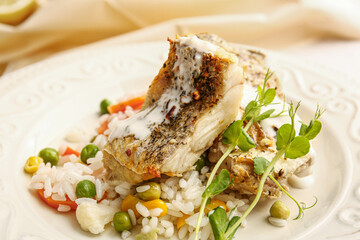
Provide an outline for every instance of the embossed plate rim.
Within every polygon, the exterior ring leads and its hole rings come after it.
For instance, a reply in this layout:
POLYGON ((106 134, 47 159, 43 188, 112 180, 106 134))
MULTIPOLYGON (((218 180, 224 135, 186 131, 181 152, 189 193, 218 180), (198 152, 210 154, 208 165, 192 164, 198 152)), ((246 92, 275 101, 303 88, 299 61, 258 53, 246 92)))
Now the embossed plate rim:
MULTIPOLYGON (((24 68, 0 78, 0 92, 5 94, 9 91, 19 88, 18 83, 29 84, 28 80, 36 76, 43 74, 50 69, 58 67, 59 64, 65 64, 70 62, 75 64, 79 61, 85 59, 89 56, 94 56, 94 54, 106 55, 111 57, 111 51, 109 52, 112 48, 129 48, 135 50, 142 47, 155 47, 160 55, 155 56, 154 59, 159 68, 161 66, 161 62, 164 58, 163 50, 167 48, 163 42, 152 42, 154 43, 135 44, 124 46, 112 46, 96 47, 82 48, 78 50, 74 50, 61 54, 49 59, 24 68)), ((319 70, 307 63, 303 63, 298 60, 286 55, 264 50, 267 53, 275 59, 282 59, 289 62, 296 67, 303 67, 306 69, 312 69, 312 71, 319 71, 323 76, 325 71, 328 79, 334 79, 334 72, 321 68, 323 70, 319 70)), ((9 153, 5 147, 9 142, 9 140, 16 140, 16 131, 22 131, 17 129, 15 123, 15 137, 10 134, 6 137, 0 134, 0 144, 2 147, 2 156, 0 156, 0 162, 6 153, 9 158, 9 153)), ((4 121, 8 121, 11 116, 7 116, 1 115, 4 111, 9 110, 9 107, 4 109, 4 102, 0 102, 0 104, 3 108, 0 109, 0 118, 4 121)), ((17 118, 28 117, 29 113, 23 112, 25 113, 11 113, 17 118)), ((95 76, 87 76, 90 80, 95 82, 102 70, 95 72, 95 76)), ((15 167, 13 165, 10 172, 16 175, 23 174, 15 167)), ((5 189, 1 195, 9 191, 10 186, 5 184, 5 189)), ((35 236, 31 231, 23 234, 30 234, 35 240, 35 236)), ((40 99, 44 98, 49 99, 49 96, 45 96, 39 95, 40 99)), ((141 53, 134 54, 141 59, 141 53)), ((31 110, 32 114, 40 112, 35 110, 31 110)), ((19 99, 26 102, 32 99, 19 99)), ((38 89, 40 93, 44 94, 44 90, 38 89)), ((57 99, 52 99, 53 102, 60 101, 57 99)), ((341 74, 335 74, 336 76, 343 77, 341 74)), ((344 89, 345 93, 351 90, 344 89)), ((22 125, 22 127, 32 127, 30 126, 22 125)), ((45 235, 40 234, 39 237, 44 237, 45 235)), ((4 100, 1 94, 0 99, 4 100)), ((0 237, 3 233, 0 230, 0 237)), ((346 78, 349 82, 352 80, 346 78)), ((9 106, 13 106, 12 102, 9 106)), ((356 161, 356 167, 358 165, 356 161)))

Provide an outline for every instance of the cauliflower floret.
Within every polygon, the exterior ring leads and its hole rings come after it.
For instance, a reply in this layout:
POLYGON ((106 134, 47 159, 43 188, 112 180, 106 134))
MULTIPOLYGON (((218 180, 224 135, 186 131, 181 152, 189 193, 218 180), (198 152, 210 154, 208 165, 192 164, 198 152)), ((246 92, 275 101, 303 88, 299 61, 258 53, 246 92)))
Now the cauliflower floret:
POLYGON ((84 231, 88 231, 94 234, 98 234, 104 231, 104 226, 108 223, 112 221, 113 217, 117 210, 112 207, 94 202, 84 202, 77 206, 76 213, 76 217, 81 227, 84 231))

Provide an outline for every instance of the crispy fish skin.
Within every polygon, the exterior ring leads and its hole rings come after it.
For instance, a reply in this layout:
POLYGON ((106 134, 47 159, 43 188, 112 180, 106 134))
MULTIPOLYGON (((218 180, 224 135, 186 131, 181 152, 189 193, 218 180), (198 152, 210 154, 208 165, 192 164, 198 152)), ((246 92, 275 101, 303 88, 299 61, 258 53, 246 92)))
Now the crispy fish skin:
MULTIPOLYGON (((211 42, 225 49, 225 50, 234 54, 238 57, 239 66, 243 68, 244 78, 244 84, 256 87, 261 85, 263 85, 264 78, 268 68, 266 61, 266 55, 258 50, 251 49, 246 46, 242 47, 236 46, 229 44, 224 40, 215 34, 201 33, 196 35, 201 39, 211 42)), ((279 97, 283 96, 279 78, 275 74, 268 80, 267 85, 268 88, 275 88, 279 97)))
MULTIPOLYGON (((139 140, 133 135, 124 136, 108 142, 104 149, 104 156, 103 160, 107 173, 108 180, 124 180, 134 184, 165 174, 171 176, 180 176, 184 172, 191 170, 194 164, 203 152, 211 146, 214 140, 236 117, 240 105, 242 93, 242 71, 238 64, 237 57, 219 47, 215 53, 201 53, 202 57, 200 73, 191 79, 194 90, 191 101, 182 103, 176 115, 170 111, 165 115, 166 120, 154 127, 149 136, 139 140)), ((180 47, 179 41, 170 41, 170 50, 168 58, 150 86, 141 112, 151 108, 156 107, 163 94, 170 88, 174 88, 174 71, 174 67, 178 58, 176 49, 180 47)), ((199 53, 196 48, 185 46, 189 59, 197 57, 199 53)))

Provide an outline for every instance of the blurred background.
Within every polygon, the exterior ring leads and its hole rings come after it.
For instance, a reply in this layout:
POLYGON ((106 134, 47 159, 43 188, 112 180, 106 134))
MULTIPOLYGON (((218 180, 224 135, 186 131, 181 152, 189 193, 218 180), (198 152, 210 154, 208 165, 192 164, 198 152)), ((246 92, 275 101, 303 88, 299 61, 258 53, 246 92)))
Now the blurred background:
POLYGON ((217 34, 228 41, 272 49, 323 65, 347 75, 356 76, 357 71, 360 67, 360 0, 198 0, 65 0, 0 0, 0 76, 20 68, 49 57, 60 52, 78 47, 90 47, 97 45, 124 44, 128 43, 152 41, 163 41, 178 34, 206 32, 217 34))

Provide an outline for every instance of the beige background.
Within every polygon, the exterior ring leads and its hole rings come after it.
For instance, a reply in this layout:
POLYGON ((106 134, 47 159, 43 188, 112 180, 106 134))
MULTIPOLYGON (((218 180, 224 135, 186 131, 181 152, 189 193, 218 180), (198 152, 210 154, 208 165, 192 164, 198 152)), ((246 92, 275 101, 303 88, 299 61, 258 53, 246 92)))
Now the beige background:
POLYGON ((280 0, 181 0, 131 0, 49 0, 42 2, 36 12, 20 25, 14 26, 0 24, 0 64, 5 74, 24 66, 48 57, 58 52, 91 43, 98 44, 118 44, 158 40, 164 41, 170 35, 203 32, 215 33, 229 41, 241 43, 274 49, 322 64, 355 77, 360 64, 360 0, 314 0, 310 1, 280 0))

